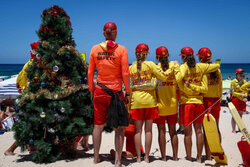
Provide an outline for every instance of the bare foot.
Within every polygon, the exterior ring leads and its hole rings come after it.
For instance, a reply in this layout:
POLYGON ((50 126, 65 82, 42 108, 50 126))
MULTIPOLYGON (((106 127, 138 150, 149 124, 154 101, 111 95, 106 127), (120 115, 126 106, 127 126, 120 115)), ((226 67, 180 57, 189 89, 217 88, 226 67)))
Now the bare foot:
POLYGON ((197 157, 196 161, 200 163, 202 162, 201 157, 197 158, 199 157, 197 157))
POLYGON ((7 156, 11 156, 16 155, 12 152, 7 150, 7 151, 4 152, 4 155, 7 156))
POLYGON ((140 163, 141 163, 141 158, 137 158, 137 162, 140 163))
POLYGON ((149 158, 146 158, 145 156, 144 161, 147 163, 149 163, 149 158))
POLYGON ((207 161, 208 160, 212 160, 211 156, 206 156, 207 161))
POLYGON ((234 131, 231 132, 235 134, 236 134, 236 133, 235 129, 234 131))
POLYGON ((186 160, 191 161, 192 161, 191 157, 186 157, 186 160))
POLYGON ((177 161, 179 159, 177 157, 173 157, 172 160, 177 161))
POLYGON ((162 157, 161 159, 162 161, 166 161, 166 157, 162 157))
POLYGON ((98 157, 96 160, 95 157, 93 162, 95 163, 93 164, 97 164, 101 162, 101 159, 98 157))

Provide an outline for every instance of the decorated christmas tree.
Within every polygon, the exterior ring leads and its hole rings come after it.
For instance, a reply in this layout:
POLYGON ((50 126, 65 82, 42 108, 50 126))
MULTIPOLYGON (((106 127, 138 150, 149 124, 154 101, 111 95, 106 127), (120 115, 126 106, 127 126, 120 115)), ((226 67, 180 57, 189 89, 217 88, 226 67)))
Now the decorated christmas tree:
POLYGON ((39 40, 37 48, 33 49, 34 58, 26 70, 28 79, 28 86, 16 101, 18 121, 14 126, 15 138, 19 146, 25 151, 27 145, 35 150, 33 157, 33 161, 40 163, 54 162, 62 155, 66 156, 71 155, 73 149, 74 141, 77 136, 83 136, 91 134, 93 129, 93 109, 90 94, 87 88, 87 65, 81 57, 79 52, 75 48, 75 43, 72 37, 72 28, 69 16, 63 9, 57 6, 52 6, 51 8, 44 10, 41 16, 42 20, 38 34, 39 40))

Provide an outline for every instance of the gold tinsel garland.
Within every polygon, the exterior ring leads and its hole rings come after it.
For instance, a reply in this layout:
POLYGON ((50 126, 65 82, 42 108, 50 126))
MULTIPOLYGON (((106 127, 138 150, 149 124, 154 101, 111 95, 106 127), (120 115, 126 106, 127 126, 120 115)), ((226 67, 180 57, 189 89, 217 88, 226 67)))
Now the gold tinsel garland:
POLYGON ((88 85, 82 84, 80 85, 72 86, 67 88, 63 88, 63 91, 59 93, 51 92, 49 90, 45 89, 41 89, 36 93, 23 93, 21 98, 19 99, 18 104, 20 107, 25 104, 25 100, 33 100, 38 98, 39 96, 44 95, 44 98, 52 100, 56 100, 61 99, 70 95, 71 94, 76 92, 82 89, 88 89, 88 85))

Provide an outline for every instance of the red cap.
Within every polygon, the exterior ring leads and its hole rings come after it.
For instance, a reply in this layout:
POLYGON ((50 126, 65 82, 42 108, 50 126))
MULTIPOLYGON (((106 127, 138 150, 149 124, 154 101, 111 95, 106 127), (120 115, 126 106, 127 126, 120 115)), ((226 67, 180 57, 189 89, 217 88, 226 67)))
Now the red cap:
POLYGON ((162 58, 163 57, 169 56, 168 49, 166 47, 162 46, 160 48, 159 46, 156 50, 156 55, 158 58, 162 58))
POLYGON ((104 26, 103 31, 105 31, 107 33, 117 32, 117 27, 115 23, 111 22, 107 22, 104 26))
POLYGON ((148 45, 147 45, 143 43, 142 44, 138 44, 136 48, 136 53, 148 53, 149 49, 148 45))
POLYGON ((242 73, 246 72, 242 69, 240 68, 235 71, 236 75, 238 73, 242 73))
POLYGON ((190 47, 185 47, 181 49, 181 54, 178 56, 183 56, 181 55, 186 56, 190 54, 193 55, 193 53, 194 53, 192 48, 190 47))
POLYGON ((211 58, 212 53, 211 52, 209 48, 204 48, 206 47, 202 48, 201 48, 196 55, 203 59, 204 60, 210 60, 211 58))

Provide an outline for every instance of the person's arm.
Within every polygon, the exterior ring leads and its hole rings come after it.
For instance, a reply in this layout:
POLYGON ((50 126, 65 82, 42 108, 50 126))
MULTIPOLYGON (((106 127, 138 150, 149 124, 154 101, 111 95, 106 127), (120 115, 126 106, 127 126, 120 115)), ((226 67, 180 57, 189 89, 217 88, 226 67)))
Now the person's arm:
POLYGON ((121 63, 122 75, 123 81, 125 88, 126 93, 129 93, 130 89, 130 75, 129 70, 128 55, 127 50, 128 49, 124 48, 123 53, 121 59, 121 63))
POLYGON ((146 81, 140 84, 132 84, 130 85, 130 89, 135 90, 154 90, 157 83, 157 79, 154 78, 149 81, 146 81))
POLYGON ((175 78, 177 83, 182 82, 183 79, 186 74, 187 70, 188 66, 187 68, 186 62, 185 64, 179 66, 178 64, 175 65, 174 72, 175 78))
POLYGON ((208 89, 208 85, 207 76, 205 75, 202 76, 201 85, 199 85, 201 86, 190 83, 187 83, 187 87, 188 87, 192 90, 199 93, 207 93, 208 89))
POLYGON ((210 64, 204 63, 199 63, 199 64, 203 71, 203 73, 207 74, 208 73, 217 71, 220 67, 220 64, 214 63, 210 64))
POLYGON ((233 97, 237 97, 239 99, 243 99, 246 95, 240 92, 237 92, 237 87, 239 87, 238 83, 234 82, 236 81, 234 79, 231 83, 231 87, 232 95, 233 97))
POLYGON ((150 67, 152 72, 156 77, 156 78, 160 79, 165 80, 167 76, 171 74, 173 72, 174 68, 170 68, 164 72, 162 69, 158 68, 158 67, 155 63, 151 62, 150 63, 150 67))
POLYGON ((219 97, 221 100, 223 92, 222 81, 222 76, 220 70, 219 70, 218 74, 219 72, 219 97))
POLYGON ((250 87, 250 81, 247 82, 241 86, 241 90, 245 92, 247 92, 249 87, 250 87))
POLYGON ((94 59, 94 55, 93 57, 94 53, 93 48, 92 48, 89 59, 88 75, 88 80, 89 90, 91 93, 91 99, 93 98, 94 84, 94 77, 95 69, 96 65, 94 59))

